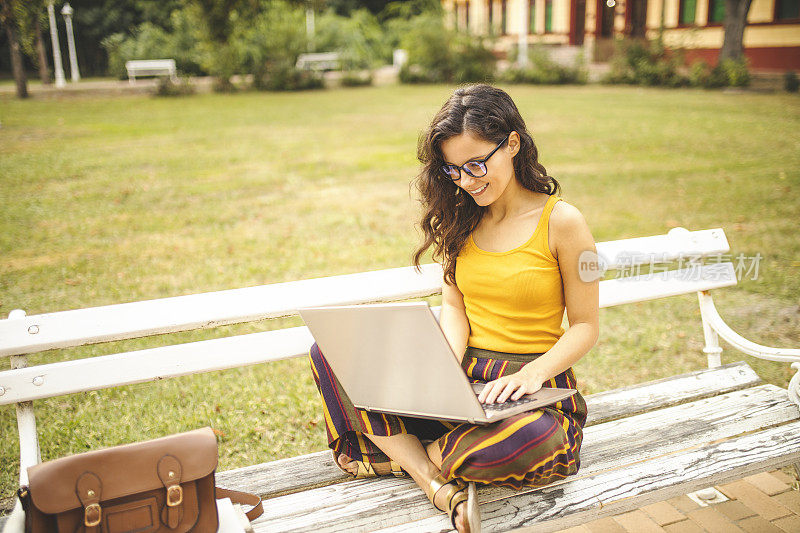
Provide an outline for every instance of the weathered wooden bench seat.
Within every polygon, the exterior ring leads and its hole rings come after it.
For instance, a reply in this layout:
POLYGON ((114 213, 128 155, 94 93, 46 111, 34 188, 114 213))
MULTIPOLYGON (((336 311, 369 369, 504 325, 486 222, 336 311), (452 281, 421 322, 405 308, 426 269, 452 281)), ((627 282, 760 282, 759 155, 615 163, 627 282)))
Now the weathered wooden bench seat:
MULTIPOLYGON (((695 292, 698 296, 709 369, 588 396, 589 416, 581 454, 582 468, 577 475, 547 487, 519 492, 495 487, 480 487, 479 496, 486 531, 503 531, 535 525, 536 531, 554 530, 758 472, 800 462, 800 349, 771 348, 752 343, 731 330, 718 314, 708 291, 737 284, 733 265, 728 261, 600 281, 600 306, 605 307, 695 292), (799 372, 791 380, 788 390, 762 383, 746 363, 721 364, 719 336, 744 354, 792 364, 799 372)), ((427 264, 419 274, 409 267, 30 316, 19 310, 0 322, 0 355, 11 356, 12 369, 0 372, 0 404, 16 404, 20 441, 21 482, 26 482, 25 468, 40 460, 32 401, 36 399, 295 357, 305 357, 312 340, 306 328, 298 327, 159 347, 85 359, 27 367, 25 353, 287 316, 306 306, 392 301, 433 295, 440 292, 441 268, 427 264)), ((435 511, 411 480, 391 478, 351 480, 335 466, 329 450, 308 455, 217 473, 217 484, 264 495, 266 512, 254 524, 256 531, 322 530, 327 531, 438 531, 449 526, 444 515, 435 511)), ((690 232, 679 228, 665 235, 597 243, 605 268, 625 270, 629 267, 725 253, 729 248, 722 229, 690 232)))
MULTIPOLYGON (((607 514, 612 514, 797 461, 800 431, 800 412, 783 389, 762 382, 747 364, 742 362, 588 396, 589 414, 581 456, 583 465, 578 475, 548 487, 522 492, 484 486, 479 492, 485 528, 490 531, 507 530, 537 523, 537 531, 556 530, 607 514)), ((411 479, 350 480, 334 465, 330 452, 323 452, 219 473, 217 480, 221 485, 259 491, 269 498, 264 515, 253 524, 256 531, 369 531, 387 529, 393 531, 437 531, 448 528, 447 518, 433 509, 411 479)))

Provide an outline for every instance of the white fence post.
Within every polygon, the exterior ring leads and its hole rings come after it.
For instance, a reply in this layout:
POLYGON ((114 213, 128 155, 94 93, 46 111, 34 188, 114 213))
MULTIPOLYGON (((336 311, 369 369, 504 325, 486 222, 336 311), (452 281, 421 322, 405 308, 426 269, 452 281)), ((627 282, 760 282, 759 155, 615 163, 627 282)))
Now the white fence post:
MULTIPOLYGON (((15 403, 20 446, 20 485, 27 485, 28 481, 27 474, 27 468, 41 462, 35 415, 32 401, 15 403)), ((26 355, 10 356, 11 369, 27 368, 28 364, 26 355)), ((25 318, 26 314, 24 310, 16 309, 9 313, 9 320, 25 318)))

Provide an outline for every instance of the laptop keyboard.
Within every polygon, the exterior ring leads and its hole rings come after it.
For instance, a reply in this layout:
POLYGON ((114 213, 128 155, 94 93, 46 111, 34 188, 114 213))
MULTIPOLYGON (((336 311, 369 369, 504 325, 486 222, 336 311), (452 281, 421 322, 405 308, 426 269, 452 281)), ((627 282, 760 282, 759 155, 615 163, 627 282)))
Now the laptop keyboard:
POLYGON ((495 412, 500 411, 511 408, 516 406, 521 405, 532 402, 535 398, 532 397, 528 398, 523 398, 514 401, 508 400, 502 403, 481 404, 485 412, 495 412))

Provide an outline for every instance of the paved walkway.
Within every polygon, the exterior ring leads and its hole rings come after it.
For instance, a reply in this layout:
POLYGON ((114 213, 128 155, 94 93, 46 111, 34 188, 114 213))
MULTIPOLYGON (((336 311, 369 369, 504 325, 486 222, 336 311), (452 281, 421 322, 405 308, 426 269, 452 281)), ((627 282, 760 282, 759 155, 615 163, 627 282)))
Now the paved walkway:
POLYGON ((637 510, 598 520, 582 525, 563 530, 559 533, 781 533, 800 533, 800 491, 792 489, 793 477, 781 470, 758 474, 716 487, 728 500, 702 506, 685 495, 643 507, 637 510))

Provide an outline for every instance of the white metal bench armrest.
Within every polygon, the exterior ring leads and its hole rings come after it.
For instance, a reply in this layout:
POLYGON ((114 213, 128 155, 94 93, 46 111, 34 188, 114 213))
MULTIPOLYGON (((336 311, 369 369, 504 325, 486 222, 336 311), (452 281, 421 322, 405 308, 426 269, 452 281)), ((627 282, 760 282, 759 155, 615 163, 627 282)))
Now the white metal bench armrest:
POLYGON ((758 358, 772 361, 792 363, 791 367, 798 371, 789 382, 788 390, 790 397, 794 403, 800 406, 800 349, 786 348, 778 348, 766 346, 750 341, 737 333, 724 322, 714 305, 712 297, 708 291, 702 291, 698 293, 702 318, 704 322, 723 339, 739 351, 758 358))

